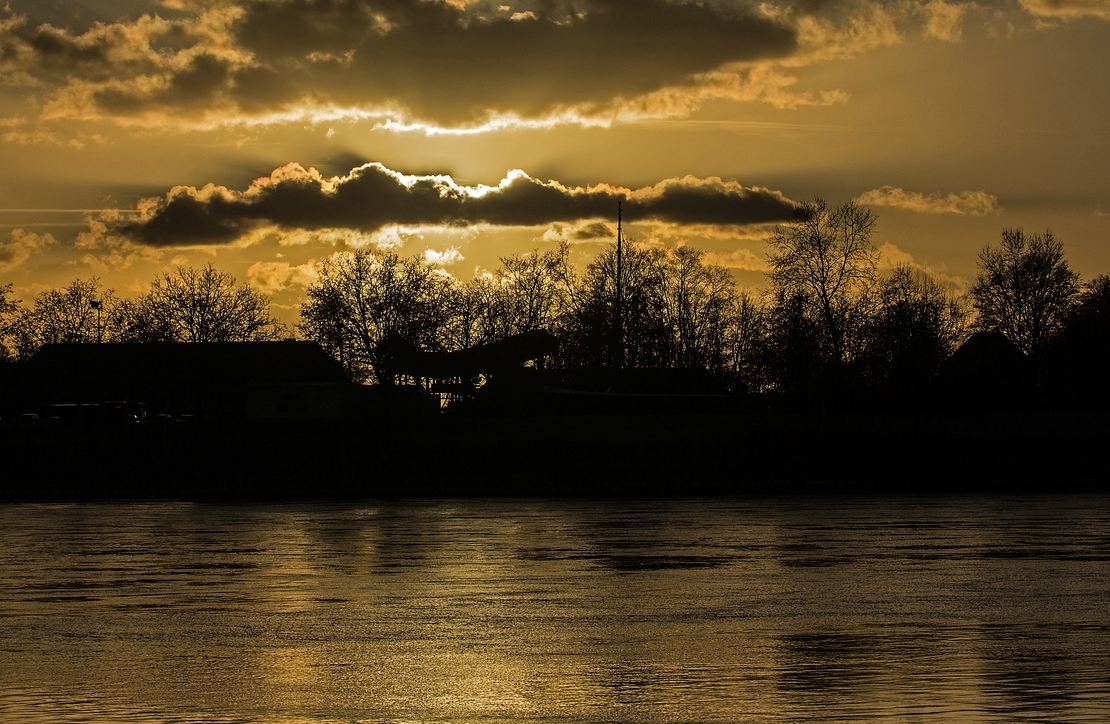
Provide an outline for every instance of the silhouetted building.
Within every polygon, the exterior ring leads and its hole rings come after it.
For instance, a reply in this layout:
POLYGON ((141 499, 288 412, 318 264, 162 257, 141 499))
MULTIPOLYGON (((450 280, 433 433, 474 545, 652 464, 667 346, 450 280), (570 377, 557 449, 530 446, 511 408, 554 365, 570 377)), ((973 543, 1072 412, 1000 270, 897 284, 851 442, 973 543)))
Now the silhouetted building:
POLYGON ((514 409, 536 411, 535 386, 530 373, 536 370, 525 368, 528 362, 538 363, 544 358, 557 352, 559 339, 546 330, 531 330, 496 341, 450 352, 431 352, 422 350, 398 338, 390 339, 383 347, 389 354, 392 368, 398 375, 426 383, 429 389, 454 405, 465 403, 482 394, 501 398, 500 403, 514 409))
POLYGON ((47 409, 51 405, 102 405, 106 402, 122 403, 151 417, 192 415, 202 419, 307 419, 337 417, 347 414, 353 388, 340 365, 315 342, 289 340, 273 342, 210 343, 46 344, 27 362, 23 374, 23 402, 47 409))
POLYGON ((544 404, 547 411, 561 414, 681 414, 726 412, 734 409, 734 401, 724 385, 703 369, 641 368, 585 368, 569 370, 551 370, 546 376, 544 387, 544 404))
POLYGON ((400 340, 391 340, 389 344, 397 372, 404 375, 435 380, 467 380, 480 375, 489 375, 516 371, 524 367, 527 362, 541 359, 555 352, 558 347, 558 338, 545 330, 531 330, 497 341, 451 352, 430 352, 421 350, 400 340))
POLYGON ((987 411, 1028 403, 1033 392, 1033 378, 1030 360, 1018 349, 1016 345, 999 332, 976 332, 945 361, 938 377, 938 385, 942 391, 954 399, 983 407, 987 411))

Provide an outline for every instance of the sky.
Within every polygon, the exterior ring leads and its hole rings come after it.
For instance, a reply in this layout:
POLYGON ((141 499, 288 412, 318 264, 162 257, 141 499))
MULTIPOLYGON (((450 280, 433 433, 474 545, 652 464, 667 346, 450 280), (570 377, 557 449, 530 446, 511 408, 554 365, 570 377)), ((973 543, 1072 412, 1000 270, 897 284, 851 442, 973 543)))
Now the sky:
POLYGON ((497 268, 500 257, 567 242, 581 265, 614 241, 619 201, 626 235, 641 244, 694 246, 733 271, 740 288, 766 285, 766 238, 804 200, 863 203, 879 217, 875 237, 884 266, 912 263, 964 289, 975 279, 977 253, 1008 227, 1053 232, 1084 280, 1110 270, 1110 0, 927 0, 11 0, 0 0, 0 281, 26 302, 44 289, 95 276, 122 297, 140 294, 163 271, 209 263, 272 296, 275 315, 292 324, 317 263, 338 252, 365 247, 424 257, 460 279, 497 268))

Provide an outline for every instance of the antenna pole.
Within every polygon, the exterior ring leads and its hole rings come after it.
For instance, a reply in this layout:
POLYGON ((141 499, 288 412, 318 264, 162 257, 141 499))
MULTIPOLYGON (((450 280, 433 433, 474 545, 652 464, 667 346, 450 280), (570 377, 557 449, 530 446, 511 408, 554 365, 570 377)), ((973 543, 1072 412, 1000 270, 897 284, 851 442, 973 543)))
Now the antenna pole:
POLYGON ((618 202, 618 222, 616 256, 616 274, 614 315, 615 359, 618 368, 623 368, 624 360, 622 301, 622 262, 623 246, 622 213, 621 202, 618 202))

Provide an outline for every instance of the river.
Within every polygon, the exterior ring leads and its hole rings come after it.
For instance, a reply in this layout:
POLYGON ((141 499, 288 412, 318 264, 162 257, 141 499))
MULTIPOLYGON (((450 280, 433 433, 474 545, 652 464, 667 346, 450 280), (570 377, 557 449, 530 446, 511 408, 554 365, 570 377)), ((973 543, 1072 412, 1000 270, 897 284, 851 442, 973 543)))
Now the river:
POLYGON ((736 722, 902 720, 968 721, 1110 721, 1110 498, 1102 496, 1033 497, 807 497, 617 501, 579 500, 438 500, 351 504, 225 505, 174 503, 7 504, 0 508, 0 722, 736 722))

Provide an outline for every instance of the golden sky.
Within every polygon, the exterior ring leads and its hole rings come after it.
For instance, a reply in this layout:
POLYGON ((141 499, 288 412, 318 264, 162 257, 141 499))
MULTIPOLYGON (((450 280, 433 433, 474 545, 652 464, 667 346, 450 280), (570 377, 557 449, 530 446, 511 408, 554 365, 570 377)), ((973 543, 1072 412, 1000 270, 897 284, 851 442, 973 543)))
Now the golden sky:
POLYGON ((643 243, 696 245, 733 270, 744 287, 764 284, 765 238, 774 224, 789 219, 795 202, 819 196, 836 205, 855 198, 880 216, 875 240, 888 264, 910 262, 965 286, 974 277, 976 253, 1005 227, 1052 231, 1063 241, 1071 264, 1086 280, 1110 269, 1110 0, 1035 0, 972 2, 904 0, 232 0, 0 0, 0 284, 13 282, 16 298, 28 299, 44 288, 96 275, 122 297, 142 292, 161 270, 210 262, 273 296, 279 317, 292 321, 315 262, 346 248, 365 245, 424 256, 460 278, 498 266, 498 257, 569 240, 578 259, 589 259, 614 238, 617 200, 622 198, 628 235, 643 243))

